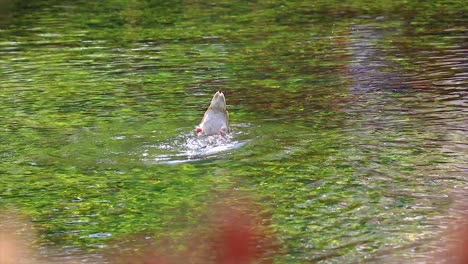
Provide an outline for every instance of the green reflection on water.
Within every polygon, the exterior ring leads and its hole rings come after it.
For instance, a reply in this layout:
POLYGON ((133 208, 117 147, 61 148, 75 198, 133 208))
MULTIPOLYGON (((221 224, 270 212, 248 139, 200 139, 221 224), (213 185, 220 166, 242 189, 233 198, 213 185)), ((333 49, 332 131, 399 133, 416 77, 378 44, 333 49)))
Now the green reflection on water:
POLYGON ((387 64, 378 70, 384 73, 397 71, 396 63, 412 74, 427 65, 418 65, 414 51, 422 50, 441 51, 459 42, 458 38, 439 38, 433 27, 450 28, 454 37, 463 25, 461 2, 359 1, 261 1, 254 3, 223 1, 209 4, 202 1, 176 1, 168 3, 136 1, 67 2, 14 2, 8 6, 10 14, 1 19, 0 48, 1 184, 1 206, 18 206, 35 222, 42 235, 39 242, 53 242, 59 246, 73 245, 93 252, 95 245, 143 231, 155 237, 169 233, 174 239, 183 237, 196 224, 212 199, 224 191, 245 190, 272 215, 272 225, 285 248, 286 255, 277 258, 278 262, 351 259, 372 255, 380 249, 393 248, 427 236, 435 225, 431 217, 444 213, 450 201, 446 196, 452 190, 428 177, 427 171, 448 159, 425 144, 438 132, 424 130, 426 123, 402 108, 378 114, 377 106, 406 106, 402 101, 408 95, 389 92, 359 99, 352 91, 353 77, 349 72, 359 48, 349 49, 353 39, 350 27, 371 24, 378 29, 370 32, 369 50, 379 49, 387 64), (237 139, 246 143, 241 147, 196 161, 173 164, 157 163, 158 144, 171 144, 176 135, 186 135, 200 119, 211 95, 216 90, 225 90, 237 139), (354 104, 369 105, 367 112, 353 111, 354 104), (398 48, 402 53, 391 54, 398 48))

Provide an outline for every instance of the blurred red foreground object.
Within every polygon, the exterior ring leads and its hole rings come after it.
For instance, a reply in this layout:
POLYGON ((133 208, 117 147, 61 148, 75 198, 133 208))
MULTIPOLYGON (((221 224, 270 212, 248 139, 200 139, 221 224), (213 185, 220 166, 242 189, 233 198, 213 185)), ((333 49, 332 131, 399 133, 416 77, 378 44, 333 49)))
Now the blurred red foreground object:
POLYGON ((174 247, 167 246, 171 243, 158 242, 146 247, 145 253, 141 254, 135 253, 125 254, 125 257, 114 258, 114 263, 176 264, 188 263, 197 264, 241 264, 264 263, 272 263, 272 256, 277 252, 273 237, 268 230, 265 219, 258 216, 259 209, 255 210, 250 206, 232 206, 228 203, 219 203, 207 218, 207 223, 199 225, 193 229, 189 238, 185 239, 181 243, 174 247), (183 248, 183 250, 173 250, 176 248, 183 248))
POLYGON ((259 234, 258 226, 256 228, 254 221, 245 214, 235 210, 223 216, 225 221, 218 232, 219 242, 215 243, 215 247, 214 249, 218 256, 217 263, 222 264, 249 264, 259 260, 263 253, 264 253, 258 239, 262 239, 262 234, 259 234))

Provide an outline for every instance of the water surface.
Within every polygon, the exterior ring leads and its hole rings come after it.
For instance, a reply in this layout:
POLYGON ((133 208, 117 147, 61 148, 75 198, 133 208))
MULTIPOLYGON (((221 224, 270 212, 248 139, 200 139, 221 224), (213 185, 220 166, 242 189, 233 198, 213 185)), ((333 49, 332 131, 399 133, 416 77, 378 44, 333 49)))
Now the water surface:
POLYGON ((43 254, 58 262, 69 259, 106 263, 104 252, 137 233, 156 238, 167 235, 175 240, 182 238, 196 226, 217 196, 227 192, 251 196, 271 218, 271 226, 283 248, 274 263, 429 262, 433 253, 445 250, 439 247, 440 235, 453 222, 456 203, 463 203, 468 174, 467 61, 466 7, 460 2, 407 3, 403 1, 380 1, 376 3, 331 1, 259 2, 227 1, 212 3, 193 1, 158 2, 136 0, 91 2, 6 1, 0 16, 0 119, 0 207, 20 209, 38 230, 37 244, 43 254), (193 127, 199 123, 213 93, 222 90, 226 96, 233 133, 226 139, 201 139, 193 136, 193 127))

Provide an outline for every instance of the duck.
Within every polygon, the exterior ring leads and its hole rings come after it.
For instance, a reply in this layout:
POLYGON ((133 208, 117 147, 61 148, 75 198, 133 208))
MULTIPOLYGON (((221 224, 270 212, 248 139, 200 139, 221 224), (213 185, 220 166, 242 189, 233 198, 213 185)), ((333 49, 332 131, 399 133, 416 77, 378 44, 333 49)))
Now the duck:
POLYGON ((206 111, 199 125, 195 127, 195 135, 200 136, 222 135, 226 135, 230 131, 229 126, 229 114, 226 108, 226 102, 225 97, 223 93, 218 90, 214 95, 207 110, 206 111))

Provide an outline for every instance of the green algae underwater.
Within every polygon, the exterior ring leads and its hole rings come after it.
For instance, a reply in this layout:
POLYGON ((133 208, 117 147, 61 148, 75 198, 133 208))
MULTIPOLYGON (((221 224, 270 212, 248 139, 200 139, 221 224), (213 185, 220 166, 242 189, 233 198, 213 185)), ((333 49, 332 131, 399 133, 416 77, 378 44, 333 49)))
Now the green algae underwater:
POLYGON ((238 197, 238 204, 246 198, 262 208, 252 213, 268 217, 268 227, 281 246, 278 253, 264 260, 276 263, 303 263, 418 262, 430 258, 441 236, 454 219, 455 204, 464 202, 463 190, 467 188, 467 143, 466 4, 462 1, 172 1, 114 0, 93 2, 85 1, 38 1, 2 0, 0 15, 0 208, 19 210, 38 231, 34 244, 42 255, 58 262, 68 258, 105 264, 104 252, 119 245, 122 251, 132 251, 132 236, 137 233, 156 239, 183 240, 199 225, 214 203, 227 193, 238 197), (194 138, 193 129, 200 121, 213 93, 219 90, 226 95, 232 131, 231 143, 220 146, 210 146, 194 138))

